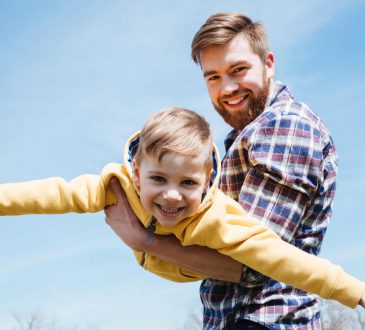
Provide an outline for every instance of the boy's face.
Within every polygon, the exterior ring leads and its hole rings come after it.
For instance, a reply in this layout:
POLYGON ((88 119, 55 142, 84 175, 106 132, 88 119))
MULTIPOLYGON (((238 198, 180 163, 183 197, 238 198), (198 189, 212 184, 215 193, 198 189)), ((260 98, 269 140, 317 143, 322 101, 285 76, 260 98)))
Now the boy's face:
POLYGON ((167 227, 173 227, 184 219, 194 214, 199 208, 203 194, 206 188, 209 178, 206 167, 204 153, 196 157, 184 156, 172 153, 166 153, 160 161, 147 156, 143 157, 141 164, 137 164, 135 160, 133 161, 134 175, 134 182, 140 190, 140 197, 143 207, 148 211, 153 214, 160 224, 167 227))

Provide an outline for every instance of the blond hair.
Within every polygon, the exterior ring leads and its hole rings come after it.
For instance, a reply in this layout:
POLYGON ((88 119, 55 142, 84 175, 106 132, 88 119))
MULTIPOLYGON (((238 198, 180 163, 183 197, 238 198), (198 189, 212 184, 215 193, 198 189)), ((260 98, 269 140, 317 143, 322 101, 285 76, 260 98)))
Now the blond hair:
POLYGON ((212 159, 213 145, 212 136, 208 122, 201 116, 195 112, 190 110, 180 108, 172 107, 153 114, 149 117, 142 130, 140 135, 140 139, 137 151, 134 158, 139 165, 145 156, 151 157, 160 161, 165 154, 170 152, 181 155, 194 157, 206 152, 206 165, 209 172, 212 167, 212 159))
POLYGON ((191 56, 195 63, 200 64, 200 52, 207 47, 223 45, 227 43, 239 34, 241 34, 248 39, 253 52, 257 54, 263 63, 266 63, 266 60, 269 53, 269 48, 267 34, 263 25, 258 22, 254 22, 248 17, 239 13, 218 13, 209 17, 194 36, 191 47, 191 56))

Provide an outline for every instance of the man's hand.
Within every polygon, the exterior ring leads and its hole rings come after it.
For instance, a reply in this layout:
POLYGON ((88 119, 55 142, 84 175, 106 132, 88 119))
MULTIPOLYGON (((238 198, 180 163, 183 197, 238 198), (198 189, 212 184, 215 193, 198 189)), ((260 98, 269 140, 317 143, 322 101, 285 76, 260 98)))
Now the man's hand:
POLYGON ((138 251, 143 251, 143 247, 146 243, 147 239, 147 230, 142 225, 130 206, 126 196, 119 182, 116 178, 112 178, 109 184, 117 199, 117 204, 115 205, 105 207, 104 212, 106 216, 105 221, 124 242, 127 245, 131 248, 138 251))

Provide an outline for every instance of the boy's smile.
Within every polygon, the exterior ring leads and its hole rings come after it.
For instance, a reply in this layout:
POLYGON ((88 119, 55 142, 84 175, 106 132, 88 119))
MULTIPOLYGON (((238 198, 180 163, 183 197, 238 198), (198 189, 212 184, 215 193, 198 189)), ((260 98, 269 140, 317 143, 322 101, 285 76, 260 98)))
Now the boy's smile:
POLYGON ((196 213, 201 203, 201 200, 209 179, 205 162, 206 158, 204 152, 200 155, 195 157, 189 156, 185 156, 173 153, 166 153, 160 161, 148 156, 144 156, 140 166, 133 160, 134 180, 135 184, 140 190, 140 196, 141 202, 144 208, 155 216, 159 223, 166 227, 170 227, 174 226, 184 219, 196 213))

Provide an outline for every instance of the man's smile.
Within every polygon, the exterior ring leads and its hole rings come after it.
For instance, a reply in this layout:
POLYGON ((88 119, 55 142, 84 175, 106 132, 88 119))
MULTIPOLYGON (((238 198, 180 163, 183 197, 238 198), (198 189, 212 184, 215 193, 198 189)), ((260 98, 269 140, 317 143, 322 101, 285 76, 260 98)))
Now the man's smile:
POLYGON ((226 104, 224 105, 233 106, 241 105, 248 99, 249 95, 248 92, 247 94, 231 98, 228 98, 224 99, 222 103, 226 104))

